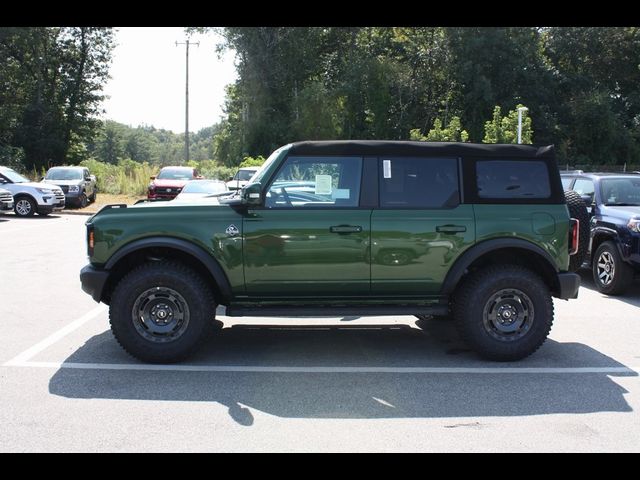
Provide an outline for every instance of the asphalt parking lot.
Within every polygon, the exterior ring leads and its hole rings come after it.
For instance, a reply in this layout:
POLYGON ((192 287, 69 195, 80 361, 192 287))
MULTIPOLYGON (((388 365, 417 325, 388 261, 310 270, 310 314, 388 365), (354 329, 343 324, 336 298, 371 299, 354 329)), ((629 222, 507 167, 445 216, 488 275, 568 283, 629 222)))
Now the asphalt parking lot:
POLYGON ((416 328, 413 316, 323 319, 231 319, 220 315, 224 329, 210 338, 201 352, 184 364, 162 366, 141 364, 127 355, 117 344, 109 332, 106 306, 94 303, 80 288, 79 271, 86 262, 84 216, 64 214, 21 219, 11 215, 0 216, 0 317, 4 323, 0 354, 0 452, 65 451, 343 451, 582 452, 597 451, 640 452, 640 282, 623 297, 605 297, 596 291, 586 271, 578 301, 555 300, 556 320, 549 339, 534 356, 514 364, 482 361, 461 344, 449 323, 432 321, 425 331, 416 328))

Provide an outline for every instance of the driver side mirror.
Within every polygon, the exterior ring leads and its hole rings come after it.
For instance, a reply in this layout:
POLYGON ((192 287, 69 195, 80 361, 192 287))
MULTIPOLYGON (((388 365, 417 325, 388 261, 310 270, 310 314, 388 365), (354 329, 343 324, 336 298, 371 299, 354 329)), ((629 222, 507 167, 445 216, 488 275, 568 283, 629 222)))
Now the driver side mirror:
POLYGON ((588 207, 592 205, 594 200, 593 196, 589 194, 585 194, 587 195, 581 195, 581 199, 585 202, 586 206, 588 207))
POLYGON ((250 206, 257 206, 261 205, 261 193, 262 189, 261 187, 261 183, 252 183, 245 186, 242 190, 241 196, 243 204, 250 206))

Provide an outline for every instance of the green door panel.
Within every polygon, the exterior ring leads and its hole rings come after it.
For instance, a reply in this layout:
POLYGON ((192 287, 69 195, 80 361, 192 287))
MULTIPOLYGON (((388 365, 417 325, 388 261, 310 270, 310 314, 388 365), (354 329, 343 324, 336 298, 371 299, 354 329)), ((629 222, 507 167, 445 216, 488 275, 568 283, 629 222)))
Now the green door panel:
POLYGON ((549 253, 560 270, 567 270, 569 261, 568 248, 568 234, 569 224, 566 220, 568 216, 568 211, 565 204, 528 205, 524 204, 512 205, 490 204, 474 205, 476 220, 476 236, 478 242, 494 238, 505 238, 512 237, 528 240, 537 245, 549 253))
POLYGON ((437 294, 440 290, 446 274, 460 254, 475 242, 474 214, 472 205, 460 205, 453 209, 423 209, 405 210, 395 209, 375 210, 372 215, 371 226, 371 273, 373 294, 413 295, 437 294))
POLYGON ((288 298, 295 296, 344 296, 370 294, 369 244, 371 211, 366 209, 308 209, 259 209, 249 211, 243 220, 244 242, 243 246, 246 293, 250 296, 264 295, 288 298))

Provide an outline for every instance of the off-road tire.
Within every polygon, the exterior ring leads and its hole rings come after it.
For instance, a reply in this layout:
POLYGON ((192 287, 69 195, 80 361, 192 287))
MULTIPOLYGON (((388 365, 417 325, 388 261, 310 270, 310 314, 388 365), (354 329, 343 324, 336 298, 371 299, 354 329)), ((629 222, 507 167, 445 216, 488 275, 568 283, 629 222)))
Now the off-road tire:
POLYGON ((453 301, 453 316, 456 327, 463 340, 476 352, 486 359, 498 361, 516 361, 531 355, 544 343, 551 329, 554 314, 552 299, 548 287, 537 274, 521 266, 513 265, 494 265, 472 273, 464 280, 455 293, 453 301), (500 325, 500 329, 521 326, 512 332, 505 332, 495 327, 507 312, 512 312, 508 315, 515 315, 516 320, 509 326, 500 325), (504 312, 492 319, 495 310, 504 312), (516 323, 520 318, 522 323, 516 323))
POLYGON ((590 227, 589 223, 590 219, 586 204, 577 192, 570 190, 565 190, 565 197, 570 217, 579 220, 579 247, 578 252, 570 257, 569 266, 569 271, 575 272, 580 268, 584 261, 587 253, 590 237, 590 227))
MULTIPOLYGON (((195 352, 211 329, 212 322, 215 318, 216 305, 212 291, 204 280, 199 274, 183 264, 175 261, 160 261, 141 265, 130 272, 119 281, 112 295, 109 313, 111 329, 118 343, 131 355, 145 362, 158 363, 170 363, 180 361, 195 352), (166 306, 163 302, 173 307, 166 310, 182 317, 182 322, 176 322, 175 335, 154 332, 152 328, 163 328, 152 323, 148 314, 155 301, 156 306, 166 306), (158 298, 153 298, 156 289, 158 298), (147 321, 140 321, 143 316, 147 321)), ((162 318, 167 318, 165 312, 162 318)))
POLYGON ((594 283, 598 291, 605 294, 613 296, 623 294, 633 281, 633 268, 624 262, 621 257, 615 244, 611 241, 604 241, 598 248, 593 256, 592 265, 592 270, 594 283), (607 272, 605 269, 608 263, 611 271, 607 272), (603 274, 603 278, 599 277, 603 274))

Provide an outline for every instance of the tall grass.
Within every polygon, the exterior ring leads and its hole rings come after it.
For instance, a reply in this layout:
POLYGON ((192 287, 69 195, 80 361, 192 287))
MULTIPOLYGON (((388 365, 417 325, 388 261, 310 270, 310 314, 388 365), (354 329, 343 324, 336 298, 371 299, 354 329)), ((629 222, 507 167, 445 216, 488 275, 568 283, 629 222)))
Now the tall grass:
MULTIPOLYGON (((98 191, 107 194, 136 196, 145 195, 150 181, 150 177, 159 173, 160 167, 151 165, 146 162, 141 163, 128 159, 121 160, 116 164, 103 163, 94 159, 82 160, 80 165, 88 168, 91 174, 96 176, 98 191)), ((235 174, 237 168, 222 166, 212 160, 190 161, 188 165, 197 169, 200 174, 206 178, 226 181, 235 174)), ((42 168, 40 172, 35 168, 26 174, 36 182, 46 175, 46 169, 42 168)))

